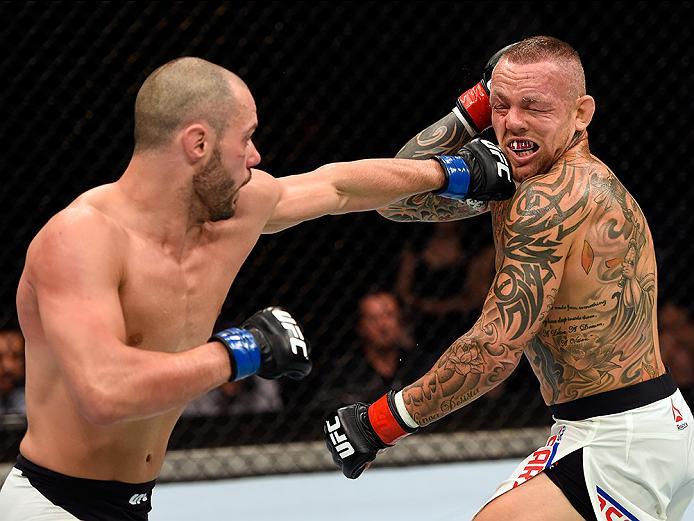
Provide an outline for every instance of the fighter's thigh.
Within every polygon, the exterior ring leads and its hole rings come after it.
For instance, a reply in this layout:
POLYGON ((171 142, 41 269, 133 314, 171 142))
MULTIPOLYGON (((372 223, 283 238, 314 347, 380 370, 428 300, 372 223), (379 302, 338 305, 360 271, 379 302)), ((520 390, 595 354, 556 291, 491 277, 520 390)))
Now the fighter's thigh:
POLYGON ((5 521, 30 521, 34 520, 47 521, 78 521, 77 518, 53 504, 34 488, 24 476, 16 469, 12 469, 7 479, 0 489, 0 520, 5 521))
POLYGON ((474 521, 500 521, 504 520, 523 521, 583 521, 583 517, 575 510, 561 491, 543 472, 528 481, 496 498, 489 503, 475 516, 474 521))

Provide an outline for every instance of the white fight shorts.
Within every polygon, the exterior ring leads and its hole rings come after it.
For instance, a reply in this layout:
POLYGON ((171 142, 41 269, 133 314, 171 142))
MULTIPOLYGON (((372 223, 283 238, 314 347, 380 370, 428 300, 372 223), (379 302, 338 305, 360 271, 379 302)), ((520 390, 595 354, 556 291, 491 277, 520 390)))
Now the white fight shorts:
POLYGON ((612 521, 676 521, 681 519, 694 494, 694 422, 690 409, 669 374, 632 386, 596 395, 551 407, 555 421, 546 445, 533 452, 520 464, 509 478, 499 486, 490 501, 548 469, 548 475, 584 518, 612 521), (558 482, 555 472, 563 458, 567 458, 566 467, 582 469, 587 495, 583 503, 558 482), (575 463, 569 463, 572 453, 575 463), (585 418, 589 410, 592 415, 585 418))

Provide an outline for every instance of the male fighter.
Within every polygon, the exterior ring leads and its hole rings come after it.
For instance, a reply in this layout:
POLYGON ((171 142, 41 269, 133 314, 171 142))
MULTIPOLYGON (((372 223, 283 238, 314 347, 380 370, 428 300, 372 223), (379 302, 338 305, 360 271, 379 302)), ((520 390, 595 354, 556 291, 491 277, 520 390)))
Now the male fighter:
POLYGON ((661 361, 656 326, 656 263, 652 238, 642 210, 610 169, 589 152, 587 130, 595 109, 594 99, 586 94, 583 68, 577 52, 565 42, 549 37, 532 37, 507 48, 492 73, 489 99, 483 84, 462 95, 456 111, 418 135, 398 155, 421 158, 459 146, 490 121, 501 147, 509 155, 515 180, 521 183, 512 200, 472 207, 425 194, 410 197, 381 211, 395 220, 441 220, 461 218, 490 209, 496 246, 497 273, 479 319, 472 329, 455 341, 426 375, 400 391, 391 391, 371 405, 360 403, 339 409, 324 425, 327 445, 346 477, 357 478, 381 449, 458 408, 465 406, 509 377, 524 352, 540 383, 541 393, 556 419, 547 444, 529 456, 475 517, 479 521, 510 519, 521 521, 596 519, 680 520, 694 492, 693 425, 691 412, 661 361))
POLYGON ((253 168, 261 160, 251 137, 258 123, 254 99, 245 84, 233 73, 199 58, 181 58, 159 68, 144 81, 135 103, 135 149, 130 163, 119 181, 87 191, 49 221, 30 244, 17 295, 17 307, 26 343, 26 390, 28 429, 20 447, 21 456, 0 492, 0 510, 3 521, 147 519, 154 480, 161 468, 170 432, 187 402, 219 385, 255 374, 272 379, 284 375, 301 379, 310 369, 308 347, 296 320, 279 307, 259 311, 240 327, 210 334, 230 285, 261 233, 274 232, 314 217, 377 208, 414 193, 436 190, 453 197, 480 199, 511 196, 515 188, 502 153, 493 145, 477 141, 466 146, 459 157, 441 157, 439 161, 369 160, 325 166, 311 173, 278 179, 253 168))

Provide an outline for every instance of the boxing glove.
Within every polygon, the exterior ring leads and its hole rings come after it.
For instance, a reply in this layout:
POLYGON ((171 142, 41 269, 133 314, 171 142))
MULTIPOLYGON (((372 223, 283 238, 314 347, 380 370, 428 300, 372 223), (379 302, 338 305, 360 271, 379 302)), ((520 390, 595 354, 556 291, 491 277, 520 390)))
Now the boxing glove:
POLYGON ((456 105, 453 110, 458 118, 466 127, 471 136, 475 136, 490 126, 491 126, 491 110, 489 102, 489 98, 491 78, 493 70, 503 54, 505 52, 516 44, 514 43, 503 48, 496 52, 489 60, 485 66, 482 75, 482 79, 474 86, 461 94, 456 101, 456 105))
POLYGON ((516 187, 512 177, 512 168, 508 160, 499 147, 489 141, 478 138, 464 145, 455 156, 442 155, 434 157, 443 167, 446 178, 444 185, 440 190, 434 193, 440 196, 460 200, 487 201, 509 199, 515 192, 516 187))
POLYGON ((232 368, 230 381, 236 381, 254 374, 269 379, 275 379, 284 376, 294 379, 301 379, 308 375, 313 365, 309 357, 310 349, 301 329, 294 318, 285 310, 279 307, 269 307, 256 313, 245 321, 240 328, 229 328, 215 333, 209 341, 219 341, 227 348, 232 368))
POLYGON ((411 427, 403 418, 396 405, 396 392, 392 390, 371 405, 359 402, 355 404, 338 409, 332 416, 325 420, 323 428, 327 447, 331 453, 333 460, 347 478, 352 479, 358 478, 374 459, 379 451, 393 445, 400 439, 417 431, 417 427, 411 427))

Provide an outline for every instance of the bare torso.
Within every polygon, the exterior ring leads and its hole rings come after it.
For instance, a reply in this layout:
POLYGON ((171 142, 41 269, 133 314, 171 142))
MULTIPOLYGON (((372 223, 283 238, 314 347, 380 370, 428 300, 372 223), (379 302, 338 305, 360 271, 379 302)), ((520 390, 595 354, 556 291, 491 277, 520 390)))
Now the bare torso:
MULTIPOLYGON (((508 244, 502 232, 504 218, 514 205, 520 211, 527 204, 517 195, 522 192, 535 197, 533 215, 527 217, 522 224, 536 231, 554 226, 549 220, 556 217, 559 200, 569 190, 578 190, 584 195, 574 208, 560 210, 582 216, 563 229, 564 237, 572 244, 553 306, 544 319, 541 331, 524 351, 540 383, 542 395, 547 404, 559 403, 641 382, 662 375, 665 370, 660 358, 656 322, 657 278, 653 241, 645 218, 637 203, 611 171, 588 151, 587 147, 563 158, 552 170, 563 169, 563 174, 533 177, 523 183, 532 187, 531 191, 519 191, 512 200, 491 204, 498 270, 505 256, 524 255, 523 247, 532 249, 534 245, 508 244)), ((540 312, 521 290, 505 288, 505 297, 528 316, 540 312)), ((553 276, 551 269, 539 272, 541 277, 553 276)))
MULTIPOLYGON (((242 264, 256 242, 270 213, 271 202, 256 198, 254 208, 240 201, 234 218, 228 221, 204 224, 199 234, 184 251, 173 252, 128 226, 114 192, 114 185, 105 185, 83 194, 65 210, 87 208, 106 216, 121 251, 119 297, 125 324, 125 337, 122 341, 133 348, 170 352, 182 351, 206 343, 230 286, 242 264)), ((182 407, 152 417, 100 426, 90 422, 82 415, 59 368, 50 338, 44 336, 41 317, 32 281, 41 266, 31 248, 39 249, 45 233, 43 229, 33 241, 17 294, 17 307, 26 342, 27 399, 28 430, 20 448, 23 455, 41 466, 72 476, 138 483, 154 479, 160 471, 170 433, 182 411, 182 407)))

